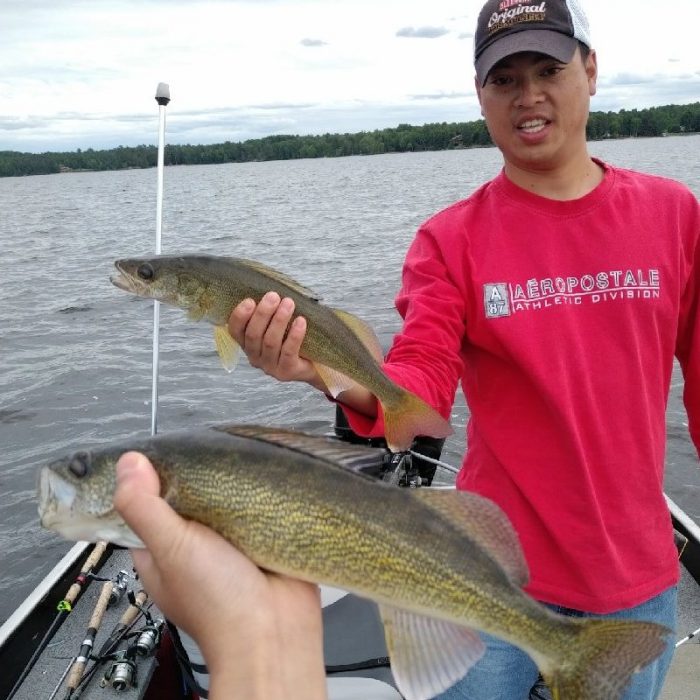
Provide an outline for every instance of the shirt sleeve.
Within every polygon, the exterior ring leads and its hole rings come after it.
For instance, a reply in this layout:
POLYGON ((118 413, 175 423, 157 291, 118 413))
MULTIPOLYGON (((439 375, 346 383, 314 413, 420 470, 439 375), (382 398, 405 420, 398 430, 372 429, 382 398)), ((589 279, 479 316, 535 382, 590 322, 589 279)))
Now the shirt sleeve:
MULTIPOLYGON (((383 365, 385 373, 398 384, 418 395, 448 420, 450 415, 462 367, 461 348, 465 332, 465 301, 464 294, 449 265, 440 242, 428 222, 420 228, 407 254, 402 271, 402 286, 395 300, 396 308, 404 321, 401 331, 396 335, 383 365)), ((377 419, 369 418, 341 404, 349 424, 355 433, 367 437, 377 437, 384 434, 384 419, 379 405, 377 419)), ((451 251, 451 255, 458 255, 457 251, 451 251)))
POLYGON ((686 234, 686 242, 682 264, 687 272, 686 283, 680 302, 680 311, 676 352, 684 377, 684 387, 683 398, 687 414, 690 436, 700 456, 700 205, 695 197, 691 194, 690 214, 684 218, 687 223, 686 234))

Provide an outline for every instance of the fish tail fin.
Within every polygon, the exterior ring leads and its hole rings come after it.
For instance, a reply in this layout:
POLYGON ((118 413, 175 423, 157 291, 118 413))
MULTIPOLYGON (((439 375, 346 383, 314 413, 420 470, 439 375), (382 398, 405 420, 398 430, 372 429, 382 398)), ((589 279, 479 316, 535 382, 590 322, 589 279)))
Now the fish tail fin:
POLYGON ((619 700, 634 673, 650 663, 666 649, 670 630, 656 623, 616 620, 587 620, 577 623, 580 627, 576 641, 569 645, 566 655, 559 665, 548 672, 543 671, 543 675, 553 694, 554 700, 619 700))
POLYGON ((449 422, 442 417, 438 412, 413 393, 406 391, 401 394, 400 400, 389 405, 383 404, 385 431, 385 437, 390 449, 396 452, 409 450, 414 438, 418 435, 424 435, 436 438, 443 438, 449 436, 453 432, 449 422))

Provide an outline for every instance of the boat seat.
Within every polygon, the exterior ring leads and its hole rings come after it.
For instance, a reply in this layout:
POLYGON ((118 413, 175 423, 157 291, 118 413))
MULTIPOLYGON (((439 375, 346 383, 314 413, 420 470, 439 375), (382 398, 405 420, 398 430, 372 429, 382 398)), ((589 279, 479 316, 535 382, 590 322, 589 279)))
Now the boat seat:
MULTIPOLYGON (((321 586, 321 593, 324 634, 324 656, 327 672, 327 683, 329 700, 403 700, 393 683, 393 677, 390 670, 383 628, 376 604, 337 588, 321 586)), ((177 630, 177 645, 184 656, 184 664, 190 679, 198 687, 205 690, 209 687, 209 676, 200 650, 194 640, 181 630, 177 630)))
POLYGON ((369 678, 355 677, 335 677, 327 679, 328 695, 328 700, 402 700, 402 697, 394 687, 381 681, 369 678))

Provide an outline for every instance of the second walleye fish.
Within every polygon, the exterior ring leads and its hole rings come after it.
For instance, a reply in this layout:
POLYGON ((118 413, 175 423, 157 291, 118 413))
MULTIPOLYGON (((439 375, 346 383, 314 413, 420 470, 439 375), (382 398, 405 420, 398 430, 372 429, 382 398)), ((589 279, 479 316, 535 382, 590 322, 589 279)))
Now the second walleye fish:
POLYGON ((394 383, 380 368, 381 349, 371 329, 361 320, 349 313, 324 306, 313 292, 282 273, 257 262, 238 258, 206 255, 183 255, 119 260, 114 263, 119 273, 110 280, 119 288, 142 297, 152 298, 185 309, 192 320, 207 320, 214 325, 217 350, 225 367, 232 370, 240 348, 228 333, 227 324, 233 308, 248 297, 258 302, 270 290, 292 299, 295 305, 294 317, 303 316, 307 321, 307 331, 299 354, 313 363, 332 395, 336 396, 356 382, 376 396, 384 411, 386 441, 393 451, 409 450, 414 436, 425 435, 437 438, 447 437, 452 432, 449 423, 419 397, 394 383))
POLYGON ((631 675, 663 651, 669 630, 653 623, 618 620, 576 619, 554 613, 522 592, 528 569, 515 532, 505 514, 492 502, 466 491, 396 488, 354 472, 374 450, 285 430, 254 426, 224 425, 191 432, 166 434, 147 439, 135 439, 69 455, 42 468, 39 484, 39 509, 42 525, 75 540, 107 540, 127 546, 143 546, 113 507, 117 460, 127 450, 137 450, 149 457, 159 476, 162 496, 179 513, 215 529, 264 569, 347 590, 379 603, 393 674, 405 699, 430 699, 463 676, 484 650, 476 629, 488 632, 520 646, 538 665, 557 700, 618 700, 631 675))

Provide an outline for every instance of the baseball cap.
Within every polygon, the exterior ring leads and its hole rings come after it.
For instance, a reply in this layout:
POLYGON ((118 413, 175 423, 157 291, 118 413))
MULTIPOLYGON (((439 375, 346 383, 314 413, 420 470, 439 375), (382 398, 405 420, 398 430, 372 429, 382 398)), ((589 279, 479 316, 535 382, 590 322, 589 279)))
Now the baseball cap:
POLYGON ((477 78, 482 86, 490 71, 498 61, 512 54, 525 51, 541 53, 566 63, 571 60, 579 41, 591 48, 588 20, 578 0, 488 0, 481 9, 477 23, 474 44, 474 61, 477 78))

